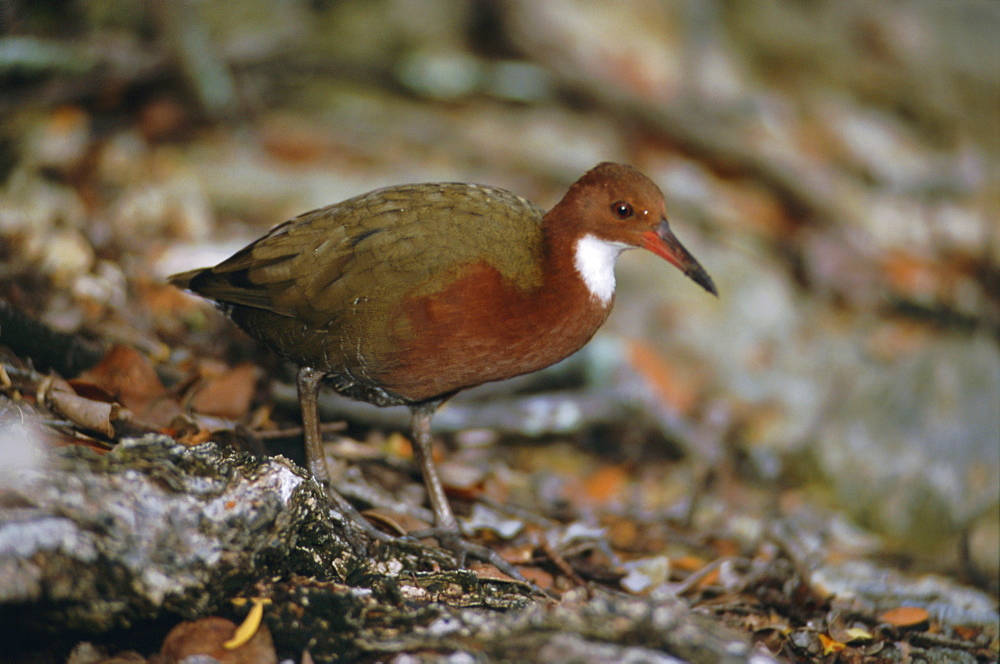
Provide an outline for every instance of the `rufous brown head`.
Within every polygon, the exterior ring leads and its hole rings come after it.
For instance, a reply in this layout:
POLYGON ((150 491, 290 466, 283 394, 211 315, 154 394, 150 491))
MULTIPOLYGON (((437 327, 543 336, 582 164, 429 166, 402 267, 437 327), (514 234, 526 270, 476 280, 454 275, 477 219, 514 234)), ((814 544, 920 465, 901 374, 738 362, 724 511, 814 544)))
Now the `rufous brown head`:
POLYGON ((717 295, 715 284, 706 271, 675 236, 669 226, 664 198, 656 184, 638 170, 628 165, 604 162, 590 170, 574 183, 561 201, 547 215, 575 225, 580 238, 605 244, 609 250, 619 252, 623 249, 641 247, 665 259, 710 293, 717 295))

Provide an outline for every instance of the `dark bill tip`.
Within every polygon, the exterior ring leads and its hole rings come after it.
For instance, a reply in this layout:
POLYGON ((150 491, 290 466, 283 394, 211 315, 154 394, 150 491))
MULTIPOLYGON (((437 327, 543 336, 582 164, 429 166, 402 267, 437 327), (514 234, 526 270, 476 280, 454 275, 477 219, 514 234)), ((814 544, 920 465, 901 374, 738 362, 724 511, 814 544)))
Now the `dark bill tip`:
POLYGON ((716 285, 711 277, 699 264, 696 264, 684 272, 684 274, 707 291, 718 298, 718 293, 716 285))
POLYGON ((706 271, 694 257, 680 242, 672 232, 666 219, 664 217, 655 231, 651 230, 642 235, 642 246, 648 250, 662 257, 679 269, 688 277, 708 292, 718 297, 718 292, 713 280, 706 271))

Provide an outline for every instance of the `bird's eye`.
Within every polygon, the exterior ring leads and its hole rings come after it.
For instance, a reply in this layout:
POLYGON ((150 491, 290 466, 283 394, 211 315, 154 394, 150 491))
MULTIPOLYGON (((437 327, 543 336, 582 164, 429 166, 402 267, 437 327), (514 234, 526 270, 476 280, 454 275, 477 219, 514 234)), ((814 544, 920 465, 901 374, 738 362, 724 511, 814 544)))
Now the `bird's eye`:
POLYGON ((624 201, 620 201, 613 203, 612 210, 616 217, 623 220, 633 216, 633 209, 631 205, 624 201))

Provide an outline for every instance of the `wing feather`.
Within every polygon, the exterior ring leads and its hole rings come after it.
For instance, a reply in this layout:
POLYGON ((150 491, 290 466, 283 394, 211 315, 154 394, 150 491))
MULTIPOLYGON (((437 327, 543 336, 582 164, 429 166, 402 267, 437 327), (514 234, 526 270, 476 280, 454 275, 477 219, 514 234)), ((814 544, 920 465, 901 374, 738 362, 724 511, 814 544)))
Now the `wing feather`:
POLYGON ((468 184, 430 184, 389 187, 310 212, 279 225, 217 266, 176 275, 170 281, 218 302, 257 308, 299 319, 311 327, 321 328, 335 325, 345 316, 364 310, 387 318, 403 294, 414 288, 434 288, 433 279, 469 263, 484 262, 492 264, 507 278, 532 281, 533 274, 524 275, 524 266, 537 265, 542 245, 542 211, 529 202, 503 190, 468 184))

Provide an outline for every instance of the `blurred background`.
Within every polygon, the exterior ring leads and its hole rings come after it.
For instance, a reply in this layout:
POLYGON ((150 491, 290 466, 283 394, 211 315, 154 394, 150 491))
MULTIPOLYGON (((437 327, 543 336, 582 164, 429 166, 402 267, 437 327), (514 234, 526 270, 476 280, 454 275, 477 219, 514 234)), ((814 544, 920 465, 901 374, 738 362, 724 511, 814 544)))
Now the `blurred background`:
POLYGON ((769 489, 781 510, 820 504, 880 538, 879 550, 905 565, 948 571, 996 590, 1000 534, 1000 4, 989 2, 736 1, 448 0, 151 0, 5 0, 0 9, 0 296, 57 329, 152 348, 182 346, 190 321, 161 282, 170 273, 216 262, 283 219, 389 183, 461 180, 503 186, 548 208, 581 173, 604 159, 635 164, 663 188, 675 232, 715 278, 721 297, 712 299, 652 255, 627 254, 619 263, 617 307, 585 361, 654 411, 682 455, 703 469, 727 468, 733 476, 769 489))

